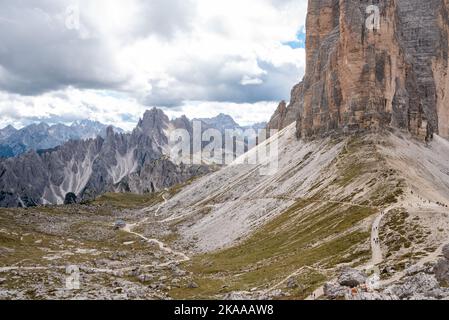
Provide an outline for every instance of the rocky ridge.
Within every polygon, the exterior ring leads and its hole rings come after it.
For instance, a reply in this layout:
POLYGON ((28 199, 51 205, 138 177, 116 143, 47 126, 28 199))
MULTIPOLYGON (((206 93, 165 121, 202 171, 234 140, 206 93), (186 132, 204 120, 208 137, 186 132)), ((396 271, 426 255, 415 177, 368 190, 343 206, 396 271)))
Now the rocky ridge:
POLYGON ((105 192, 118 192, 151 193, 185 181, 208 171, 207 167, 197 166, 177 165, 170 161, 164 152, 164 148, 168 143, 168 131, 170 124, 168 117, 160 110, 154 109, 146 112, 134 130, 128 134, 116 133, 112 127, 108 127, 105 138, 99 137, 94 139, 70 141, 52 150, 41 152, 31 151, 20 157, 0 160, 0 206, 7 207, 25 207, 44 204, 63 204, 67 194, 71 193, 75 194, 79 201, 91 199, 105 192))

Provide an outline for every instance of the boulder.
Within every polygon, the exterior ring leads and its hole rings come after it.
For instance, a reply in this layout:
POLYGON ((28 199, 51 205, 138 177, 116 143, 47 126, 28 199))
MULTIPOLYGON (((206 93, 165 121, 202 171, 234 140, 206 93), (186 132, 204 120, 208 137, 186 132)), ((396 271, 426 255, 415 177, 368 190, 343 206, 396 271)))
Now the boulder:
POLYGON ((64 205, 73 205, 77 203, 77 196, 72 192, 66 194, 64 202, 64 205))
POLYGON ((435 276, 424 273, 420 273, 410 277, 406 278, 403 283, 391 287, 384 291, 388 294, 391 294, 397 296, 401 299, 412 299, 415 297, 425 296, 431 298, 430 293, 436 289, 440 288, 439 284, 435 276))
POLYGON ((340 285, 348 287, 353 288, 366 283, 368 277, 367 276, 364 272, 354 269, 350 268, 346 268, 342 269, 341 274, 338 280, 338 282, 340 285))
POLYGON ((428 265, 421 266, 415 265, 410 267, 405 270, 405 272, 407 276, 411 276, 421 273, 433 274, 434 266, 430 264, 428 265))
POLYGON ((140 282, 144 284, 145 283, 151 282, 154 278, 152 275, 146 274, 141 274, 143 275, 139 275, 137 278, 139 281, 140 282))
POLYGON ((448 285, 449 283, 449 260, 445 259, 440 259, 437 263, 434 268, 434 273, 436 278, 439 282, 440 284, 444 285, 448 285))
POLYGON ((296 280, 293 278, 289 278, 287 281, 287 288, 290 289, 294 289, 298 288, 298 284, 296 280))
POLYGON ((346 295, 349 291, 347 287, 344 287, 339 285, 335 283, 326 283, 324 286, 324 295, 330 299, 334 300, 339 299, 344 299, 346 295))
POLYGON ((128 256, 127 255, 125 252, 115 252, 110 258, 111 260, 116 261, 121 261, 128 256))
POLYGON ((195 289, 199 288, 199 285, 194 282, 190 282, 187 286, 188 289, 195 289))
POLYGON ((449 260, 449 245, 448 243, 445 247, 444 245, 442 252, 444 257, 448 260, 449 260))
POLYGON ((121 220, 117 220, 115 223, 114 228, 115 230, 119 230, 125 228, 127 224, 126 223, 125 221, 121 220))

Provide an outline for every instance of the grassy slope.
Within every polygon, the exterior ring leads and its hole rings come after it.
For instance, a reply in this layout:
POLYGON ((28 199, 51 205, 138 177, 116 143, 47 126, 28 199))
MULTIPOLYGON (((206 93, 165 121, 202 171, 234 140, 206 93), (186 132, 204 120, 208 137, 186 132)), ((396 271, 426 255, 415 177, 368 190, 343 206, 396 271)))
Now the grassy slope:
POLYGON ((373 209, 334 204, 323 204, 311 209, 310 201, 299 201, 286 212, 272 221, 240 245, 215 253, 203 255, 195 258, 189 269, 194 272, 200 288, 193 290, 178 289, 171 292, 175 298, 205 298, 213 296, 219 292, 248 291, 255 287, 262 288, 268 284, 272 285, 282 280, 285 276, 305 267, 312 267, 318 271, 312 271, 306 268, 302 274, 303 278, 302 287, 292 293, 299 298, 304 298, 310 293, 311 289, 319 285, 328 275, 324 270, 339 264, 354 261, 366 260, 369 256, 369 252, 357 249, 357 245, 368 240, 369 233, 360 230, 348 231, 353 226, 373 214, 373 209))
MULTIPOLYGON (((171 294, 176 298, 207 298, 233 291, 248 291, 254 288, 263 290, 281 282, 292 273, 300 285, 297 289, 289 290, 290 298, 305 298, 326 280, 333 276, 336 266, 343 264, 359 265, 371 258, 369 246, 370 228, 365 222, 381 210, 375 207, 393 203, 402 192, 400 180, 383 165, 383 160, 377 152, 376 147, 368 141, 358 138, 353 138, 328 170, 337 170, 338 175, 328 186, 318 182, 312 188, 310 198, 300 199, 284 213, 268 223, 264 227, 244 241, 231 248, 195 257, 188 267, 199 285, 198 289, 188 289, 180 288, 172 290, 171 294), (352 194, 329 199, 329 195, 335 194, 344 189, 351 190, 352 194), (324 199, 345 202, 341 203, 329 202, 324 199), (363 192, 366 187, 370 192, 363 192)), ((278 286, 285 291, 285 283, 278 286)))

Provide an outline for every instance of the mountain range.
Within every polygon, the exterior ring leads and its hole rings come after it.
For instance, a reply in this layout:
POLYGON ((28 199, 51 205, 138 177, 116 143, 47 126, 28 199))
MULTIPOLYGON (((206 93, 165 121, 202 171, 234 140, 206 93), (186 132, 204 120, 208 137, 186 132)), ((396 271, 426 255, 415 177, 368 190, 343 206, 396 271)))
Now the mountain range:
MULTIPOLYGON (((17 156, 25 153, 31 150, 43 150, 55 148, 70 140, 84 140, 96 138, 98 136, 105 137, 108 126, 96 121, 84 120, 75 122, 69 126, 62 124, 49 125, 46 123, 32 124, 19 130, 10 125, 3 129, 0 129, 0 157, 4 158, 17 156)), ((122 129, 114 127, 114 131, 123 133, 122 129)))
POLYGON ((205 129, 210 128, 218 129, 220 131, 224 133, 226 129, 227 130, 232 130, 239 129, 243 130, 252 129, 257 130, 264 129, 268 126, 266 122, 256 123, 252 125, 244 126, 239 125, 231 116, 221 113, 215 117, 209 118, 196 118, 192 121, 198 121, 202 122, 205 129))
MULTIPOLYGON (((112 127, 106 127, 96 122, 79 122, 69 127, 61 125, 51 126, 44 124, 30 126, 18 131, 8 127, 2 130, 3 140, 9 143, 6 148, 18 145, 22 146, 21 152, 25 151, 25 144, 30 151, 17 157, 0 160, 0 206, 7 207, 21 206, 26 207, 45 204, 63 204, 67 195, 74 196, 80 201, 90 199, 107 192, 153 193, 210 171, 208 166, 202 165, 191 166, 182 164, 178 165, 169 160, 171 153, 169 144, 170 132, 177 129, 184 129, 193 137, 192 121, 184 117, 171 120, 158 108, 146 112, 132 133, 125 133, 112 127), (75 139, 75 136, 92 137, 87 139, 75 139), (23 141, 13 145, 12 141, 23 141)), ((197 120, 203 122, 202 131, 212 128, 219 130, 223 135, 225 129, 243 129, 230 117, 222 114, 214 118, 197 120)))
MULTIPOLYGON (((6 158, 19 156, 31 150, 40 151, 40 152, 57 147, 71 140, 82 140, 93 139, 99 136, 105 139, 108 126, 97 121, 85 120, 75 122, 69 126, 62 124, 49 125, 46 123, 32 124, 19 130, 10 125, 0 130, 0 158, 6 158)), ((218 116, 210 118, 195 119, 192 121, 201 121, 203 130, 210 128, 217 129, 223 133, 228 129, 232 130, 239 129, 245 130, 250 129, 258 130, 266 127, 267 123, 259 123, 249 126, 239 126, 230 115, 220 114, 218 116)), ((189 122, 193 122, 182 116, 181 118, 173 120, 174 123, 189 122)), ((124 130, 113 126, 113 130, 118 133, 124 133, 124 130)))

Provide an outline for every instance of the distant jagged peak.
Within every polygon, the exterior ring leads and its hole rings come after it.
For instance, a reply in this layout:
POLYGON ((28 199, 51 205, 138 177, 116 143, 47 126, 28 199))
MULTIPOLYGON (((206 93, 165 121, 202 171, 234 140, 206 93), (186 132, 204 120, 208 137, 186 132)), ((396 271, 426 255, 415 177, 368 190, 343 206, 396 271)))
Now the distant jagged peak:
POLYGON ((71 126, 72 127, 102 127, 106 126, 102 123, 98 121, 87 119, 81 119, 83 120, 78 120, 73 122, 71 126))
POLYGON ((106 137, 111 137, 115 136, 115 132, 116 134, 114 127, 112 126, 108 126, 106 129, 106 137))
POLYGON ((207 127, 209 127, 217 129, 221 131, 224 131, 230 129, 240 129, 241 127, 231 116, 223 113, 220 113, 220 114, 214 117, 210 118, 199 118, 192 120, 195 121, 200 121, 207 127))
POLYGON ((168 116, 160 109, 155 107, 146 111, 143 116, 139 121, 137 128, 144 132, 149 134, 156 130, 162 130, 166 129, 169 122, 168 116))
POLYGON ((174 119, 170 122, 173 128, 176 129, 184 129, 191 133, 192 129, 192 123, 190 119, 185 115, 181 115, 183 116, 174 119))
POLYGON ((14 126, 10 125, 8 125, 2 129, 0 129, 0 131, 17 131, 17 130, 14 126))
POLYGON ((2 129, 0 129, 0 139, 3 139, 8 137, 17 132, 18 130, 11 125, 9 125, 2 129))
POLYGON ((29 126, 24 128, 24 129, 28 128, 35 129, 33 128, 40 129, 47 129, 51 127, 48 123, 44 122, 39 122, 41 123, 34 123, 30 125, 29 126))
POLYGON ((231 115, 221 113, 217 115, 217 116, 209 118, 202 118, 196 119, 194 120, 199 120, 204 122, 207 123, 219 122, 226 123, 231 123, 236 126, 238 126, 238 125, 231 115))

